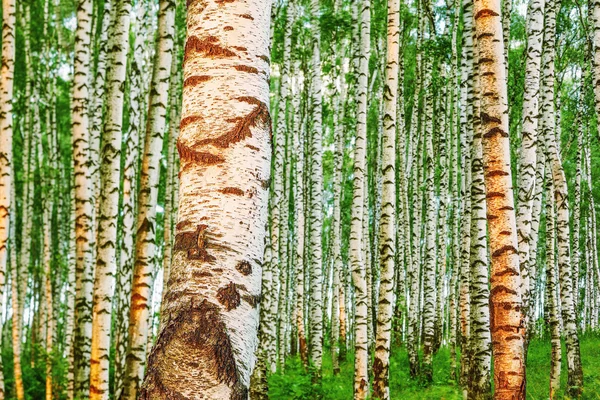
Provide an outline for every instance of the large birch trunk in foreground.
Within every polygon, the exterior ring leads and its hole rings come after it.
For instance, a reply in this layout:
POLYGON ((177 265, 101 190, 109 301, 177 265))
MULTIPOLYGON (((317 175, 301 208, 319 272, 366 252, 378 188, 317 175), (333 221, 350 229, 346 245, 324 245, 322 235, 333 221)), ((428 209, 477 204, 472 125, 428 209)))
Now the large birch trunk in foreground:
POLYGON ((521 281, 519 262, 516 223, 510 163, 509 130, 507 108, 507 88, 501 13, 499 0, 474 0, 474 15, 479 61, 479 73, 482 97, 480 114, 483 149, 483 163, 486 191, 487 215, 489 231, 491 261, 490 322, 494 359, 495 399, 525 399, 524 326, 522 303, 520 291, 521 281))
POLYGON ((187 33, 184 64, 184 81, 181 130, 177 145, 181 161, 179 211, 170 277, 163 307, 164 315, 159 335, 150 355, 144 384, 140 393, 140 399, 194 398, 200 393, 209 398, 246 399, 255 352, 262 262, 267 212, 267 194, 270 166, 269 67, 269 28, 270 4, 256 0, 241 3, 203 2, 193 0, 188 2, 187 33))

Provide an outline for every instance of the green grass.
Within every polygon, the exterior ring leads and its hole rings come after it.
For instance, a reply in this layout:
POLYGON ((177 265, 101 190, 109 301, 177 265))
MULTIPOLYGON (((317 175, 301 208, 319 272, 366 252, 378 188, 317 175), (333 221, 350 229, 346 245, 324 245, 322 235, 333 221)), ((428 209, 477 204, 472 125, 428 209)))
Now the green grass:
MULTIPOLYGON (((312 385, 310 377, 304 370, 298 357, 291 357, 287 360, 285 373, 278 372, 269 378, 269 399, 295 399, 299 400, 320 398, 327 399, 352 399, 353 389, 353 361, 352 354, 348 354, 348 358, 341 366, 340 376, 333 376, 330 353, 325 350, 323 362, 323 378, 321 387, 312 385)), ((431 386, 409 376, 408 357, 404 348, 398 348, 393 351, 390 364, 390 390, 392 399, 408 399, 431 400, 437 399, 454 400, 462 399, 461 389, 450 380, 450 357, 448 348, 442 348, 434 357, 434 380, 431 386)), ((549 398, 550 341, 535 340, 530 343, 527 370, 527 400, 541 400, 549 398)), ((581 350, 584 373, 584 389, 582 399, 600 399, 600 337, 596 335, 587 335, 581 338, 581 350)), ((566 351, 563 344, 563 359, 561 381, 562 388, 566 387, 567 368, 566 363, 566 351)), ((567 399, 561 389, 556 398, 567 399)))

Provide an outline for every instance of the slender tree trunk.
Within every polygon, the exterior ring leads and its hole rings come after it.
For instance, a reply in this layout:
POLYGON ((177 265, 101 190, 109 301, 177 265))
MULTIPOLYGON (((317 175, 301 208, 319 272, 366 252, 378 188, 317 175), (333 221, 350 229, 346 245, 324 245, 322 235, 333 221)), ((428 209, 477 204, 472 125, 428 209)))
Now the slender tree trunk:
POLYGON ((139 155, 139 145, 142 128, 143 108, 146 103, 145 95, 142 89, 143 70, 142 72, 145 35, 143 28, 144 21, 147 17, 147 7, 145 1, 141 1, 137 4, 135 27, 135 39, 131 58, 129 74, 130 88, 129 97, 129 126, 125 144, 125 158, 122 176, 123 181, 122 208, 120 263, 117 278, 117 296, 115 338, 115 374, 114 378, 115 398, 120 400, 124 383, 125 375, 131 293, 131 285, 134 267, 135 231, 135 217, 139 155))
POLYGON ((553 192, 548 196, 553 196, 556 206, 556 233, 559 274, 561 309, 563 321, 563 329, 567 351, 568 385, 567 393, 574 398, 580 397, 583 386, 583 374, 582 370, 573 294, 572 266, 570 256, 570 249, 568 191, 566 180, 560 157, 556 133, 556 116, 554 104, 555 94, 555 70, 554 66, 555 50, 556 15, 560 2, 555 0, 548 0, 546 4, 546 15, 544 41, 543 75, 541 89, 541 128, 546 144, 546 157, 552 175, 553 185, 553 192))
POLYGON ((74 381, 73 398, 85 398, 89 396, 89 377, 92 324, 93 257, 92 246, 94 242, 93 189, 93 184, 91 180, 89 114, 88 112, 91 52, 92 0, 79 0, 77 11, 77 27, 75 33, 73 95, 71 107, 72 111, 72 139, 75 181, 75 189, 76 217, 75 221, 76 251, 76 275, 75 326, 73 347, 74 373, 74 381))
POLYGON ((491 385, 490 380, 492 355, 490 329, 489 288, 489 268, 486 211, 486 189, 484 180, 483 163, 482 132, 481 128, 480 109, 482 95, 477 67, 479 59, 476 53, 473 61, 476 69, 474 76, 473 137, 471 149, 471 233, 470 256, 470 329, 471 335, 469 339, 470 362, 469 369, 469 399, 491 399, 491 385))
MULTIPOLYGON (((0 71, 0 202, 0 309, 5 308, 2 303, 4 299, 5 277, 8 254, 8 243, 10 223, 12 184, 12 166, 13 106, 13 95, 15 60, 16 14, 16 0, 3 0, 2 5, 3 20, 2 31, 2 63, 0 71)), ((3 367, 0 365, 0 399, 4 399, 5 392, 4 388, 3 367)))
POLYGON ((152 291, 156 258, 156 206, 158 198, 158 187, 160 175, 159 165, 163 146, 163 140, 166 127, 166 106, 168 102, 168 93, 173 50, 175 3, 171 0, 161 0, 159 4, 158 35, 150 93, 148 115, 138 197, 138 212, 136 230, 135 260, 129 320, 128 345, 122 399, 137 399, 144 374, 148 338, 150 333, 149 318, 152 311, 152 291))
POLYGON ((370 0, 364 0, 360 5, 360 47, 357 95, 358 108, 357 113, 357 129, 354 154, 354 170, 353 201, 351 221, 350 246, 350 255, 355 293, 355 359, 354 382, 354 399, 365 399, 369 393, 368 358, 367 316, 368 312, 366 272, 361 245, 363 241, 364 195, 366 159, 367 121, 367 97, 369 69, 368 64, 370 49, 370 0))
MULTIPOLYGON (((526 27, 527 33, 527 45, 525 69, 525 80, 523 98, 523 110, 519 159, 518 211, 517 215, 518 245, 522 278, 522 300, 525 307, 526 327, 532 315, 530 297, 531 286, 530 247, 538 244, 531 241, 532 211, 535 193, 537 153, 540 74, 541 64, 545 0, 533 0, 529 3, 526 27)), ((530 337, 530 330, 525 333, 530 337)))
POLYGON ((548 194, 546 208, 546 286, 548 302, 547 308, 548 312, 548 318, 550 329, 550 336, 552 349, 551 356, 550 379, 550 387, 549 398, 554 399, 557 392, 560 388, 561 356, 562 356, 560 327, 561 329, 561 321, 559 309, 559 301, 557 283, 557 267, 555 255, 556 249, 555 245, 556 241, 555 203, 552 194, 554 190, 553 187, 551 174, 548 168, 547 173, 547 181, 546 185, 548 194))
POLYGON ((100 175, 102 179, 99 202, 98 227, 98 244, 94 288, 94 300, 92 318, 91 367, 90 371, 90 399, 109 399, 109 358, 111 343, 111 326, 112 308, 117 268, 117 227, 119 215, 119 194, 121 163, 121 155, 124 91, 129 41, 129 32, 131 5, 130 0, 121 0, 115 6, 115 17, 112 22, 108 56, 109 60, 107 76, 107 100, 106 118, 102 138, 100 175))
POLYGON ((381 221, 379 235, 379 248, 380 282, 378 302, 376 341, 375 359, 373 367, 374 382, 374 398, 390 399, 389 382, 389 375, 392 321, 394 307, 394 265, 396 254, 396 148, 398 74, 400 33, 399 28, 399 14, 400 0, 389 0, 387 7, 387 49, 385 73, 384 104, 382 150, 382 172, 381 221))
POLYGON ((311 69, 311 109, 310 114, 312 118, 311 143, 310 151, 311 155, 311 189, 310 212, 310 247, 311 251, 310 264, 311 298, 309 314, 310 326, 310 365, 313 371, 315 380, 320 380, 322 364, 323 314, 323 298, 322 289, 323 285, 322 266, 322 220, 323 216, 322 203, 323 174, 322 167, 322 85, 321 81, 320 30, 318 19, 320 12, 320 0, 311 0, 310 5, 312 18, 315 18, 312 27, 312 46, 313 52, 311 69))
POLYGON ((507 90, 504 45, 502 38, 502 27, 500 0, 474 0, 474 16, 479 66, 480 87, 483 94, 481 101, 481 122, 483 150, 483 170, 485 179, 488 227, 489 231, 491 260, 490 323, 494 360, 495 399, 525 399, 524 333, 522 303, 520 292, 521 280, 519 264, 516 222, 510 165, 509 130, 507 107, 507 90))
POLYGON ((600 1, 589 1, 589 12, 592 30, 593 52, 592 58, 593 70, 593 82, 595 106, 596 116, 600 127, 600 52, 600 1))
POLYGON ((181 129, 178 146, 181 161, 179 213, 169 285, 165 297, 164 322, 149 358, 145 380, 139 399, 192 398, 200 393, 209 398, 247 399, 251 371, 253 367, 258 323, 258 304, 265 223, 267 219, 267 193, 270 159, 268 61, 270 4, 255 0, 244 3, 224 3, 191 1, 187 7, 187 35, 184 64, 184 84, 181 129), (205 22, 204 15, 211 15, 210 23, 205 22), (244 56, 246 63, 241 65, 239 56, 244 56), (208 24, 217 28, 207 31, 208 24))

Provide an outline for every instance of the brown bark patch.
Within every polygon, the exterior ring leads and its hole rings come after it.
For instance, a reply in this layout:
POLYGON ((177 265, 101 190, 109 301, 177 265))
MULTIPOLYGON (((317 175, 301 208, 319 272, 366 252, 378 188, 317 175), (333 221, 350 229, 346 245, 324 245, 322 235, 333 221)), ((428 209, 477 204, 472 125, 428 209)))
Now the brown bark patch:
POLYGON ((199 141, 197 145, 204 145, 211 144, 217 147, 226 148, 231 144, 237 143, 252 135, 250 128, 260 125, 270 126, 270 116, 268 106, 257 98, 246 96, 242 96, 237 98, 238 101, 244 102, 256 106, 250 113, 243 117, 238 117, 226 120, 228 122, 235 123, 235 127, 228 132, 216 138, 210 138, 199 141))
MULTIPOLYGON (((499 285, 495 287, 490 291, 490 295, 493 299, 497 294, 502 293, 507 293, 512 295, 516 295, 517 293, 516 291, 507 287, 503 285, 499 285)), ((491 309, 493 308, 495 307, 491 307, 491 309)))
POLYGON ((507 276, 505 275, 514 276, 518 276, 520 272, 512 268, 507 268, 502 271, 495 273, 494 276, 507 276))
POLYGON ((236 361, 226 325, 223 321, 218 307, 204 299, 196 305, 192 296, 189 304, 180 307, 173 312, 161 331, 149 357, 146 377, 139 396, 140 400, 168 399, 173 400, 189 400, 179 392, 181 377, 206 374, 232 389, 231 399, 239 400, 247 398, 248 389, 240 382, 236 361), (180 356, 186 353, 187 357, 180 356))
POLYGON ((270 60, 269 56, 265 55, 259 55, 258 58, 261 59, 266 62, 266 63, 270 65, 270 60))
POLYGON ((231 31, 235 29, 231 26, 225 26, 223 29, 226 31, 231 31))
POLYGON ((224 194, 228 194, 240 196, 242 196, 246 193, 244 191, 238 188, 232 187, 226 187, 220 190, 220 192, 224 194))
POLYGON ((266 190, 267 189, 269 189, 271 181, 270 178, 268 179, 260 180, 261 187, 266 190))
POLYGON ((234 66, 234 68, 239 71, 250 73, 257 74, 259 73, 258 69, 250 66, 244 65, 238 65, 234 66))
POLYGON ((222 5, 226 3, 232 3, 236 1, 237 0, 215 0, 215 3, 219 5, 222 5))
POLYGON ((225 161, 223 157, 207 152, 200 152, 190 148, 191 147, 185 146, 179 139, 177 143, 177 148, 181 161, 194 161, 203 164, 208 165, 212 165, 221 163, 225 161))
POLYGON ((247 50, 247 48, 242 46, 233 46, 233 48, 237 50, 246 52, 247 50))
POLYGON ((475 19, 477 19, 485 17, 495 16, 499 16, 500 15, 493 10, 489 9, 482 9, 484 10, 480 10, 475 16, 475 19))
POLYGON ((217 290, 217 298, 220 303, 229 311, 230 311, 236 308, 240 305, 240 295, 234 283, 230 282, 229 284, 217 290))
POLYGON ((180 129, 182 129, 186 127, 186 126, 190 124, 201 120, 203 118, 201 117, 196 115, 192 115, 181 119, 180 124, 180 129))
POLYGON ((204 39, 201 39, 196 36, 190 36, 187 41, 185 47, 184 63, 188 58, 188 57, 194 53, 200 53, 207 57, 211 58, 232 57, 237 56, 234 52, 218 44, 218 39, 213 36, 209 36, 204 39))
POLYGON ((199 224, 194 232, 181 232, 176 235, 173 251, 185 251, 189 260, 197 260, 205 262, 210 262, 215 261, 215 257, 209 254, 206 250, 208 239, 207 241, 206 233, 207 225, 199 224))
POLYGON ((258 147, 247 144, 246 147, 250 148, 252 150, 257 151, 261 150, 258 147))
POLYGON ((251 20, 255 20, 254 19, 251 15, 247 14, 241 14, 239 15, 242 19, 243 18, 251 20))
POLYGON ((196 278, 205 277, 209 277, 213 276, 211 272, 205 271, 201 271, 195 270, 192 272, 192 276, 196 278))
POLYGON ((199 84, 207 81, 211 79, 212 79, 212 77, 208 75, 199 75, 197 76, 192 76, 188 78, 184 81, 184 87, 193 86, 195 86, 199 84))
POLYGON ((248 261, 244 260, 237 263, 236 268, 240 273, 246 276, 251 274, 252 272, 252 267, 250 263, 248 261))
POLYGON ((138 293, 134 293, 131 299, 131 308, 136 311, 147 308, 148 304, 147 299, 138 293))
POLYGON ((505 171, 501 170, 494 170, 489 172, 485 175, 488 177, 502 176, 506 176, 510 174, 509 173, 505 171))
POLYGON ((492 253, 492 257, 498 257, 510 252, 517 253, 517 249, 514 246, 510 245, 506 245, 497 250, 492 253))
POLYGON ((486 196, 486 198, 490 199, 493 198, 497 197, 501 198, 505 197, 505 194, 501 192, 488 192, 486 196))

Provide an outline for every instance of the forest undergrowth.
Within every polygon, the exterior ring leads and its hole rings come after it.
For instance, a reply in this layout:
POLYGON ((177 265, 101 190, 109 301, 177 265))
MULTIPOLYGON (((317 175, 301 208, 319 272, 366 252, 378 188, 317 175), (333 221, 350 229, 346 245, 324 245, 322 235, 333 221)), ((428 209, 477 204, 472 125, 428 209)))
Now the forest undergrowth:
MULTIPOLYGON (((317 398, 336 400, 352 399, 353 393, 353 382, 354 364, 353 355, 349 353, 347 359, 340 363, 341 373, 334 377, 330 352, 325 350, 323 361, 323 380, 320 388, 312 385, 310 376, 303 368, 299 356, 295 355, 287 360, 285 371, 274 374, 269 378, 269 398, 276 400, 311 400, 317 398)), ((394 347, 391 354, 390 367, 390 387, 391 399, 448 400, 462 400, 461 388, 450 379, 450 355, 448 347, 442 347, 434 357, 433 384, 429 385, 418 379, 410 378, 408 354, 404 347, 394 347)), ((543 400, 549 398, 549 376, 547 372, 550 368, 550 352, 551 344, 548 339, 535 339, 530 343, 527 361, 527 400, 543 400)), ((581 353, 584 375, 584 389, 581 399, 600 399, 600 334, 590 334, 581 337, 581 353)), ((567 364, 562 362, 561 389, 556 395, 556 399, 570 399, 565 394, 567 371, 567 364)), ((566 350, 563 341, 563 355, 566 350)))

